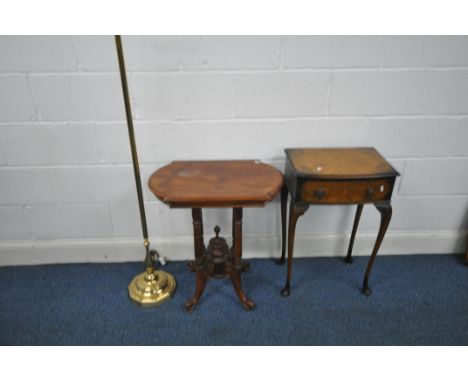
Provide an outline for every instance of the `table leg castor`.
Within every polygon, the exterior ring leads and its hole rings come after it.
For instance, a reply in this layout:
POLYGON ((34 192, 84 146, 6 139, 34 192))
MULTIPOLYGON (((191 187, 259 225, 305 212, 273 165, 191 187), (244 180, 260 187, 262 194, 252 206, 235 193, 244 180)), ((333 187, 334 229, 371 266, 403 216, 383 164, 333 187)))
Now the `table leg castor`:
POLYGON ((197 270, 196 281, 196 286, 194 294, 191 299, 186 302, 185 307, 186 311, 191 311, 196 305, 200 299, 202 295, 206 285, 207 279, 208 278, 205 272, 200 270, 198 272, 197 270))
POLYGON ((187 266, 190 272, 196 272, 196 262, 194 261, 188 261, 187 264, 187 266))
POLYGON ((255 304, 249 299, 247 297, 241 288, 241 282, 240 275, 239 271, 234 271, 232 275, 231 274, 231 279, 236 293, 239 299, 243 306, 246 310, 251 310, 255 308, 255 304))
POLYGON ((362 287, 361 292, 366 296, 370 296, 372 293, 372 291, 367 285, 362 287))

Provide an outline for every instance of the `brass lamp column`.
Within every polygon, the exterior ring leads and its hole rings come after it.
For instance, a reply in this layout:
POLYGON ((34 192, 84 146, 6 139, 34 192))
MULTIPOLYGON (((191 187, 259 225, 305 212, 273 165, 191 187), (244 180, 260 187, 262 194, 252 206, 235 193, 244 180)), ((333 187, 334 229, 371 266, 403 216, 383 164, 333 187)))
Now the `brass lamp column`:
POLYGON ((125 67, 121 37, 116 34, 115 39, 119 64, 120 74, 124 99, 129 137, 137 192, 144 244, 146 254, 144 262, 146 271, 134 277, 128 287, 129 294, 131 299, 145 306, 151 306, 156 305, 170 298, 175 289, 176 285, 174 277, 169 273, 159 270, 154 270, 155 260, 159 254, 154 250, 150 250, 150 244, 148 238, 147 224, 142 192, 140 171, 135 140, 134 130, 125 67))

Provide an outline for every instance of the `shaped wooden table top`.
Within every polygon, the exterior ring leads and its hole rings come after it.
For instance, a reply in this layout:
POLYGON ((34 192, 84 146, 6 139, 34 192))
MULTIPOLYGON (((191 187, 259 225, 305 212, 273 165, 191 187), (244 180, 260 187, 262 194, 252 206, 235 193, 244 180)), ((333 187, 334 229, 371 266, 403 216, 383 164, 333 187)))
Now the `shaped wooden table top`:
POLYGON ((309 178, 332 179, 350 179, 357 178, 362 179, 396 177, 400 174, 373 148, 365 147, 363 148, 304 148, 286 149, 285 152, 297 176, 309 178))
POLYGON ((262 206, 273 199, 281 189, 283 184, 283 177, 281 172, 272 166, 253 160, 236 160, 232 161, 175 161, 157 170, 149 179, 149 188, 160 200, 172 207, 247 207, 262 206))

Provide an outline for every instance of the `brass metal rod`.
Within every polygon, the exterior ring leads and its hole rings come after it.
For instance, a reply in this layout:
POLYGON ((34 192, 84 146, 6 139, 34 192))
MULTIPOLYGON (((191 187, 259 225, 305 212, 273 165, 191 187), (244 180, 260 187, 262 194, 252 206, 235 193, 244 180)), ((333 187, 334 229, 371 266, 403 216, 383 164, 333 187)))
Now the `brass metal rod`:
POLYGON ((125 66, 122 43, 120 35, 115 35, 115 40, 117 51, 121 81, 123 93, 126 115, 130 144, 132 158, 134 171, 135 181, 138 199, 144 244, 146 251, 145 265, 148 267, 153 267, 153 260, 150 255, 148 234, 145 209, 144 205, 139 164, 136 145, 134 130, 131 107, 125 66))

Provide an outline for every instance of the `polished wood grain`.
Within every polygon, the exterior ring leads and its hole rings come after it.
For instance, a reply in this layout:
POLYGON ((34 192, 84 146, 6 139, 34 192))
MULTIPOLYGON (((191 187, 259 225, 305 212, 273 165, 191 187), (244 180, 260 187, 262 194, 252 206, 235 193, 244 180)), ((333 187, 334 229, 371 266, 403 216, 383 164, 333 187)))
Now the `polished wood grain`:
POLYGON ((196 284, 195 291, 192 297, 186 302, 185 307, 188 311, 192 310, 196 304, 197 304, 203 293, 209 276, 208 268, 205 260, 207 255, 203 237, 203 229, 202 210, 199 208, 192 208, 192 217, 194 233, 194 242, 195 262, 193 270, 196 272, 196 284))
POLYGON ((313 204, 346 204, 369 203, 386 199, 393 188, 393 184, 392 180, 387 179, 367 180, 362 181, 352 180, 345 181, 329 180, 310 180, 303 183, 300 188, 300 200, 313 204))
POLYGON ((280 171, 269 165, 253 160, 240 160, 238 161, 176 161, 157 170, 149 179, 149 188, 160 200, 172 207, 233 207, 262 206, 267 202, 272 200, 279 192, 283 185, 283 177, 280 171))
POLYGON ((279 264, 283 264, 285 260, 286 242, 287 220, 286 222, 287 214, 287 207, 288 193, 288 189, 286 185, 284 185, 281 192, 281 213, 282 235, 282 249, 281 256, 278 262, 279 264))
POLYGON ((347 255, 345 261, 348 263, 352 263, 352 253, 355 237, 359 223, 362 212, 364 205, 365 204, 358 204, 353 225, 352 232, 349 243, 347 255))
POLYGON ((383 203, 376 203, 375 206, 381 215, 381 221, 376 241, 370 258, 367 266, 364 278, 362 289, 363 293, 368 296, 371 294, 371 290, 368 285, 369 276, 376 258, 379 249, 382 242, 391 219, 392 213, 392 208, 389 202, 383 203))
POLYGON ((288 241, 288 255, 287 274, 287 278, 285 286, 281 292, 284 297, 289 296, 290 292, 290 283, 292 275, 292 262, 294 246, 295 231, 297 222, 300 216, 301 216, 308 210, 309 206, 308 204, 298 204, 291 200, 289 212, 289 218, 288 241))
MULTIPOLYGON (((290 292, 295 231, 298 219, 305 213, 311 204, 327 205, 342 204, 358 204, 346 259, 347 264, 352 262, 352 251, 357 230, 364 204, 374 204, 381 216, 381 222, 375 245, 370 258, 363 281, 362 292, 369 296, 371 292, 368 283, 371 271, 391 218, 392 212, 390 202, 396 178, 399 174, 374 148, 300 148, 286 150, 285 181, 291 200, 289 210, 288 241, 288 265, 286 283, 282 291, 282 296, 288 296, 290 292)), ((283 246, 281 256, 278 263, 283 264, 285 260, 285 251, 283 246)), ((282 212, 286 207, 287 197, 282 197, 282 212)))
MULTIPOLYGON (((253 160, 240 161, 177 161, 163 167, 152 174, 149 180, 149 186, 151 190, 158 198, 171 207, 186 207, 192 209, 195 261, 189 263, 189 269, 196 273, 195 290, 192 296, 185 304, 185 308, 190 311, 197 305, 202 296, 209 278, 220 278, 229 277, 239 300, 245 309, 252 310, 256 305, 250 300, 242 289, 241 272, 248 269, 248 264, 242 262, 242 229, 243 207, 252 207, 263 206, 266 202, 271 201, 282 189, 282 201, 287 195, 287 188, 283 187, 284 183, 282 173, 272 166, 253 160), (233 209, 232 232, 232 245, 231 249, 224 238, 219 236, 220 228, 215 226, 216 237, 210 240, 208 247, 205 246, 204 240, 202 210, 205 207, 229 207, 233 209)), ((283 237, 286 229, 283 228, 283 237)))
POLYGON ((285 149, 286 154, 297 175, 311 178, 330 179, 372 178, 393 177, 399 175, 395 169, 373 148, 305 148, 303 149, 285 149))
POLYGON ((234 208, 233 211, 232 227, 233 243, 231 250, 231 255, 233 259, 233 266, 230 270, 230 277, 236 293, 240 301, 246 310, 252 310, 256 305, 248 298, 242 289, 241 284, 242 258, 242 228, 243 208, 234 208))

